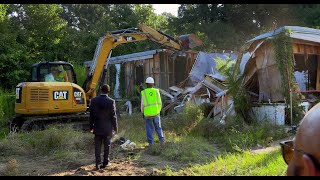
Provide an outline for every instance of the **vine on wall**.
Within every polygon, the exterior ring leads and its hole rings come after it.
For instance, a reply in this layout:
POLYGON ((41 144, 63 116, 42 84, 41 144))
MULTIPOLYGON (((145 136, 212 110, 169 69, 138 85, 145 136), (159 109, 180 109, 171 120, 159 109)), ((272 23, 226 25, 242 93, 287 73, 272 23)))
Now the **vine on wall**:
POLYGON ((119 95, 122 97, 120 98, 124 98, 128 97, 126 95, 126 84, 127 84, 125 80, 125 63, 123 63, 122 65, 121 63, 120 71, 119 84, 120 82, 119 87, 119 95))
MULTIPOLYGON (((275 51, 275 60, 281 75, 282 93, 286 100, 287 104, 287 109, 290 104, 290 90, 293 90, 295 81, 294 78, 294 64, 293 45, 292 47, 293 42, 289 35, 291 31, 288 29, 283 32, 273 39, 271 41, 275 51)), ((303 116, 303 109, 299 104, 301 101, 300 97, 294 94, 293 92, 292 100, 293 122, 295 124, 296 124, 300 121, 303 116)), ((289 117, 287 119, 291 117, 289 115, 289 117)))
POLYGON ((110 87, 110 92, 109 94, 113 96, 114 94, 115 87, 116 81, 116 73, 117 73, 116 69, 115 64, 111 64, 110 66, 109 64, 109 83, 108 83, 110 87))

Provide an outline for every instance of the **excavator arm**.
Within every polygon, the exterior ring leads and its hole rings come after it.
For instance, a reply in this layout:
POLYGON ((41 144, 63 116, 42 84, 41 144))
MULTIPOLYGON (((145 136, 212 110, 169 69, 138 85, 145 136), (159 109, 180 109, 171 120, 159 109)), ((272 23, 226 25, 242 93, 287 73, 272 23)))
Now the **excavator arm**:
POLYGON ((155 30, 147 26, 142 24, 137 28, 132 28, 114 31, 108 32, 105 36, 100 38, 98 42, 92 64, 91 65, 89 74, 85 82, 83 87, 86 93, 87 102, 90 102, 91 98, 96 97, 96 87, 104 68, 104 65, 107 64, 111 56, 112 50, 113 49, 120 44, 135 42, 139 41, 150 40, 162 45, 169 49, 177 51, 186 50, 202 44, 202 41, 192 34, 187 35, 183 35, 176 39, 160 31, 155 30))

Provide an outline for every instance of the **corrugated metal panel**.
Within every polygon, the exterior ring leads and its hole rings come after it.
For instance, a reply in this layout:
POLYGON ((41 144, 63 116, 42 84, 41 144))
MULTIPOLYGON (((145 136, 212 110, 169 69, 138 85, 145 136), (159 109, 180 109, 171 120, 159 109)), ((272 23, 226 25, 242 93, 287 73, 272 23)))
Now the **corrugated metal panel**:
POLYGON ((129 58, 123 59, 116 59, 111 61, 111 58, 109 64, 118 64, 123 62, 127 62, 140 60, 153 58, 153 55, 144 55, 146 56, 141 56, 129 58))
POLYGON ((297 33, 293 33, 289 36, 296 39, 306 40, 308 41, 320 43, 320 35, 310 34, 303 34, 297 33))
POLYGON ((295 26, 284 26, 282 27, 277 29, 273 31, 268 32, 260 35, 246 42, 252 42, 261 39, 263 39, 274 36, 282 32, 286 29, 291 29, 291 32, 290 37, 299 39, 306 40, 314 42, 320 42, 320 30, 311 28, 295 26))
MULTIPOLYGON (((135 61, 140 60, 153 58, 153 55, 159 52, 163 52, 165 50, 161 49, 155 49, 157 50, 143 51, 145 52, 134 53, 126 55, 118 56, 110 58, 109 63, 110 64, 115 64, 124 62, 135 61)), ((85 67, 89 67, 91 65, 92 61, 85 61, 84 64, 85 67)))
POLYGON ((120 56, 118 56, 110 58, 110 63, 113 63, 111 62, 116 61, 128 59, 133 59, 137 57, 152 55, 156 54, 156 53, 160 51, 156 50, 149 50, 151 51, 146 51, 142 52, 129 54, 120 56))

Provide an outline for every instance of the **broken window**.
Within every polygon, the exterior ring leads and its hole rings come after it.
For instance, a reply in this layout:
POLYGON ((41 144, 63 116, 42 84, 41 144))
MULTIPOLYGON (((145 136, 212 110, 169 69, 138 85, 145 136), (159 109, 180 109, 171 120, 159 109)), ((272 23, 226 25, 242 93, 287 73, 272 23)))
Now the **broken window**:
POLYGON ((300 54, 294 54, 295 65, 294 70, 294 74, 296 82, 299 85, 299 89, 302 91, 306 91, 307 90, 308 78, 308 72, 307 67, 305 61, 304 55, 300 54))
POLYGON ((177 84, 183 81, 188 75, 186 73, 185 69, 187 64, 186 63, 186 58, 181 57, 177 57, 174 61, 175 63, 174 68, 175 66, 175 84, 177 84))
POLYGON ((136 85, 139 85, 144 83, 144 74, 143 74, 144 72, 143 65, 139 65, 135 67, 136 75, 135 73, 136 77, 136 85))
POLYGON ((307 63, 308 75, 308 87, 307 85, 308 90, 316 90, 317 71, 318 64, 317 57, 316 55, 308 55, 307 63))
POLYGON ((314 96, 312 95, 319 96, 319 93, 314 92, 313 90, 317 90, 317 86, 319 86, 319 83, 317 83, 318 76, 318 60, 317 55, 307 54, 294 54, 295 63, 294 74, 296 82, 299 86, 300 91, 304 92, 304 95, 307 95, 307 97, 314 96))

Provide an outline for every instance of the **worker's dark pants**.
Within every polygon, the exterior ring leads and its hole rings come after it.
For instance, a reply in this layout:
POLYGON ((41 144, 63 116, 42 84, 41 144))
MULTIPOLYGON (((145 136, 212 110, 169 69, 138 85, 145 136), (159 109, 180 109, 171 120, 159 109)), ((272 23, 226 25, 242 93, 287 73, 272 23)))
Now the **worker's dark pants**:
POLYGON ((103 164, 106 165, 109 163, 109 158, 111 143, 111 137, 105 137, 97 135, 96 134, 94 138, 95 146, 95 152, 96 166, 98 167, 101 163, 101 149, 102 143, 104 146, 104 151, 103 160, 103 164))

